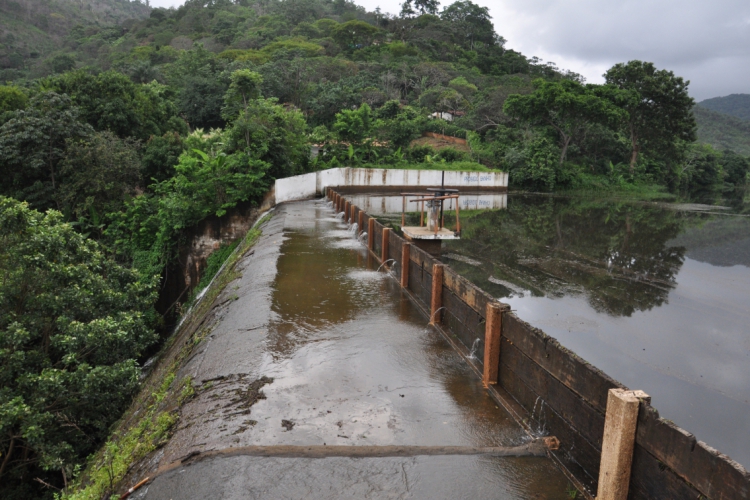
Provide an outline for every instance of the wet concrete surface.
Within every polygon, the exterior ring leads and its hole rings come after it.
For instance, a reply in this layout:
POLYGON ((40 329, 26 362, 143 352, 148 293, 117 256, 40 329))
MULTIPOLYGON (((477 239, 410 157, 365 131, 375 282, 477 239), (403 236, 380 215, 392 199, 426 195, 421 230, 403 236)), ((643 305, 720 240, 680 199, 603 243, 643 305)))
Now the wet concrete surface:
MULTIPOLYGON (((213 317, 207 320, 212 329, 178 376, 193 376, 197 396, 183 407, 179 426, 160 458, 160 468, 199 452, 257 445, 337 445, 504 446, 524 444, 529 438, 489 396, 466 363, 435 330, 427 327, 427 318, 401 291, 395 280, 383 272, 330 209, 323 202, 301 202, 279 206, 271 220, 263 226, 263 236, 239 264, 243 275, 225 289, 213 317)), ((568 482, 548 458, 501 458, 482 456, 426 456, 395 458, 263 458, 244 456, 221 456, 178 467, 162 474, 132 497, 153 499, 242 498, 488 498, 548 499, 567 498, 568 482)))

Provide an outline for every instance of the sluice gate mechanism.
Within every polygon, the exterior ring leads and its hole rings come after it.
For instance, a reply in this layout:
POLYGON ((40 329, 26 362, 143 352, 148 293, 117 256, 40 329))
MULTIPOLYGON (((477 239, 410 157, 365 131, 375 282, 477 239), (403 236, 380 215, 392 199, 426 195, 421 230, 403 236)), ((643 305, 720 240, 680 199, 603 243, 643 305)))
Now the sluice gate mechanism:
POLYGON ((458 189, 438 188, 427 188, 427 193, 402 193, 402 210, 401 229, 406 239, 419 248, 434 256, 439 256, 441 252, 442 241, 460 239, 459 198, 458 189), (406 213, 410 203, 419 203, 420 221, 420 226, 406 226, 406 213), (446 204, 448 210, 453 210, 455 204, 456 229, 452 230, 445 227, 445 214, 446 204))

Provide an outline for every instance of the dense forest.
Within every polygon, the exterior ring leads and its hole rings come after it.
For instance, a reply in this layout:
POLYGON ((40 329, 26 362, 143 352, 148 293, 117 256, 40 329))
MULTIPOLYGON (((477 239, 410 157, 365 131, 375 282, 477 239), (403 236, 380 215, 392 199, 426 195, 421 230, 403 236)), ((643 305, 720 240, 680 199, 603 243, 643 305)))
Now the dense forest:
POLYGON ((750 156, 750 120, 743 120, 734 116, 707 108, 699 104, 693 110, 697 125, 697 134, 701 143, 709 144, 718 151, 729 151, 746 156, 750 156))
POLYGON ((732 94, 727 96, 708 99, 699 102, 698 106, 722 113, 730 115, 746 121, 750 121, 750 94, 732 94))
POLYGON ((75 479, 88 456, 97 450, 138 387, 139 364, 157 342, 163 320, 153 307, 166 265, 173 260, 183 231, 211 214, 220 215, 239 203, 257 203, 276 178, 337 166, 509 171, 513 188, 541 191, 586 189, 637 190, 648 185, 683 194, 742 192, 748 182, 749 158, 696 142, 695 104, 683 79, 648 62, 626 61, 607 70, 605 85, 590 85, 579 75, 509 49, 494 29, 487 9, 466 0, 441 7, 435 0, 406 0, 399 15, 370 12, 347 0, 191 0, 177 9, 151 9, 142 4, 113 0, 87 1, 2 0, 1 66, 5 86, 0 86, 0 359, 0 494, 4 498, 49 497, 75 479), (422 139, 430 131, 467 139, 466 148, 442 147, 422 139), (321 153, 312 158, 310 145, 317 145, 321 153))
POLYGON ((694 109, 694 113, 698 127, 698 137, 700 142, 708 144, 721 151, 730 150, 745 156, 750 156, 750 94, 733 94, 728 96, 709 99, 699 102, 694 109))

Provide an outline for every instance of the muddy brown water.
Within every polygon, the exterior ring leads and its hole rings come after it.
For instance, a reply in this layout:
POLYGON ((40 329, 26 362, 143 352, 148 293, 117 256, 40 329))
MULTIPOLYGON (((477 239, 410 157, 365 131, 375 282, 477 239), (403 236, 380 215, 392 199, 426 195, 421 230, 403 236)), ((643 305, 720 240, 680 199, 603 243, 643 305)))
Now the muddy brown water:
MULTIPOLYGON (((529 437, 489 396, 463 358, 427 322, 427 318, 401 291, 397 282, 384 271, 376 272, 378 265, 324 202, 293 202, 279 207, 253 252, 239 264, 244 276, 227 289, 227 305, 217 313, 217 322, 204 346, 183 371, 197 382, 214 378, 184 409, 181 425, 161 456, 162 463, 172 463, 191 452, 257 445, 335 445, 506 446, 526 443, 529 437), (257 384, 264 396, 249 407, 230 411, 239 386, 263 377, 273 378, 271 383, 257 384), (234 384, 235 389, 223 391, 219 388, 234 384)), ((455 498, 568 499, 569 482, 547 457, 501 458, 482 456, 431 456, 372 458, 268 458, 235 456, 209 458, 165 473, 139 492, 133 498, 163 499, 232 498, 455 498)))
MULTIPOLYGON (((626 386, 648 392, 660 414, 747 467, 750 463, 750 208, 747 203, 714 205, 638 202, 509 194, 504 209, 480 211, 461 210, 462 240, 444 243, 442 261, 492 295, 511 306, 520 318, 539 328, 626 386)), ((380 218, 400 224, 401 212, 380 218)))

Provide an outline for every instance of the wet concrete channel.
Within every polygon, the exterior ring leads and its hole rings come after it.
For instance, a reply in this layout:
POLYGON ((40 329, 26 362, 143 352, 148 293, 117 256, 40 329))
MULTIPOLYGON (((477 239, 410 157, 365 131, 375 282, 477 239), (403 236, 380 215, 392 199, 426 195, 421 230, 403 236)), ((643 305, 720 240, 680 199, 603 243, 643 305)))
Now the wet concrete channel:
POLYGON ((239 263, 242 275, 225 290, 223 305, 215 311, 214 326, 178 376, 191 376, 198 389, 196 397, 184 406, 178 430, 156 458, 160 464, 175 464, 130 498, 166 499, 175 498, 460 498, 549 499, 568 498, 570 484, 549 458, 463 455, 357 458, 346 457, 310 458, 217 455, 192 463, 180 461, 199 453, 253 446, 516 446, 529 442, 529 437, 487 393, 473 371, 436 329, 427 326, 428 319, 379 264, 322 200, 281 204, 263 227, 263 236, 239 263))

